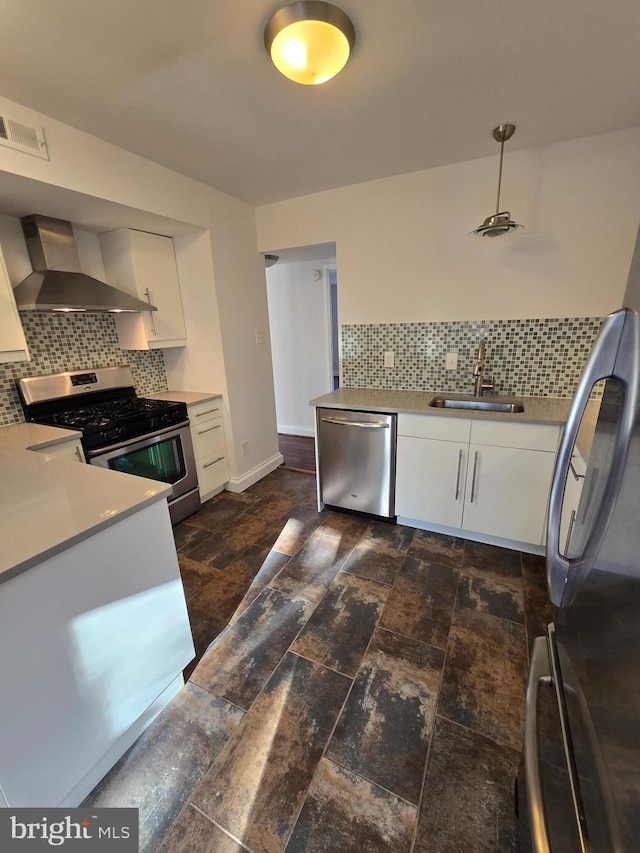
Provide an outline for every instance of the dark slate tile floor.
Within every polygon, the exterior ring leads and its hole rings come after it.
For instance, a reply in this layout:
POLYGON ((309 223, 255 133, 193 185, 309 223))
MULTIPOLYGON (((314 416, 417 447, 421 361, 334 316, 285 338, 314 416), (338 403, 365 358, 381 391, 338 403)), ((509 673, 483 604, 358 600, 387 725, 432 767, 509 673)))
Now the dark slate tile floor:
POLYGON ((185 672, 186 686, 87 798, 92 806, 137 806, 140 811, 140 850, 179 853, 425 853, 516 850, 513 781, 520 760, 526 671, 530 644, 553 616, 545 594, 543 558, 451 537, 316 509, 315 477, 280 468, 242 494, 221 493, 174 530, 197 656, 185 672))

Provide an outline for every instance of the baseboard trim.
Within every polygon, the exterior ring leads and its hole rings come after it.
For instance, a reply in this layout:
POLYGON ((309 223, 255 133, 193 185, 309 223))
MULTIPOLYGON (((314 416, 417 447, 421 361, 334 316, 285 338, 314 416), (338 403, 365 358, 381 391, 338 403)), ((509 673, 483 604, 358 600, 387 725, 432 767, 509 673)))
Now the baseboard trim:
POLYGON ((278 425, 277 430, 279 434, 304 437, 315 437, 315 431, 313 428, 289 425, 278 425))
POLYGON ((458 528, 452 528, 405 517, 397 516, 397 524, 443 534, 510 549, 538 555, 545 555, 545 546, 505 539, 491 535, 458 528))
POLYGON ((244 491, 283 464, 284 458, 281 453, 277 453, 272 457, 251 469, 240 477, 231 477, 226 487, 228 491, 235 493, 239 493, 244 491))

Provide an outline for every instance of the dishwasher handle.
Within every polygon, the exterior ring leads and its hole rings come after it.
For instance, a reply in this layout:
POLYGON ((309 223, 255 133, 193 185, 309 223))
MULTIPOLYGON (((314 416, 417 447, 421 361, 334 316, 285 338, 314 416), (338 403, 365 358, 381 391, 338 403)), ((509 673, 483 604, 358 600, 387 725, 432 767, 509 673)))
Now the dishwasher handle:
POLYGON ((371 422, 355 421, 343 418, 334 418, 324 417, 320 419, 322 422, 345 426, 349 426, 368 429, 386 429, 390 428, 390 424, 386 422, 371 422))

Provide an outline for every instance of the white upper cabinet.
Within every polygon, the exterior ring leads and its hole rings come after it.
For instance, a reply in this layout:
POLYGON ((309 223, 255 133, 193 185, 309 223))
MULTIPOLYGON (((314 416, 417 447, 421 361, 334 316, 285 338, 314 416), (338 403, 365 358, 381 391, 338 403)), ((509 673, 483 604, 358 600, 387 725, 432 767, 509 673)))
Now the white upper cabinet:
POLYGON ((100 244, 108 283, 156 306, 158 311, 135 314, 122 314, 115 317, 120 345, 124 349, 146 350, 182 346, 186 345, 186 334, 173 240, 169 237, 128 229, 120 229, 100 234, 100 244))
POLYGON ((3 254, 0 248, 0 362, 26 361, 30 360, 29 354, 23 330, 7 272, 3 254))

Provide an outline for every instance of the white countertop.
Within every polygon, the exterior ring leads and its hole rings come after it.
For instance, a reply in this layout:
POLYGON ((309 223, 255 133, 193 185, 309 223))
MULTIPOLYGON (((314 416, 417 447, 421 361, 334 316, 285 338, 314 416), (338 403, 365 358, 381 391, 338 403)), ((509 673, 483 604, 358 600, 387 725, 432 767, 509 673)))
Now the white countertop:
POLYGON ((169 494, 170 485, 68 460, 51 459, 29 448, 43 449, 81 435, 75 431, 28 423, 0 426, 0 467, 3 487, 0 497, 0 583, 10 578, 129 516, 169 494))
MULTIPOLYGON (((533 423, 564 424, 571 400, 562 398, 536 397, 508 397, 509 400, 516 400, 524 404, 524 411, 520 413, 491 412, 475 410, 443 409, 429 406, 434 397, 461 398, 468 398, 469 395, 431 391, 413 391, 355 388, 345 387, 309 401, 312 406, 347 409, 351 408, 378 411, 430 414, 447 417, 459 417, 515 421, 533 423)), ((495 399, 501 398, 497 394, 495 399)))
POLYGON ((206 401, 220 398, 223 396, 219 393, 211 392, 170 391, 162 392, 145 396, 150 399, 154 399, 180 402, 184 402, 187 406, 206 401))
MULTIPOLYGON (((427 414, 442 417, 461 417, 474 419, 547 424, 561 426, 565 423, 571 402, 571 398, 533 397, 503 397, 495 394, 495 399, 516 400, 524 405, 523 413, 511 413, 429 407, 432 399, 437 396, 452 398, 466 398, 470 396, 446 392, 391 390, 344 387, 311 400, 310 405, 317 407, 364 410, 382 412, 427 414)), ((601 401, 595 400, 589 402, 580 430, 577 444, 584 458, 588 458, 594 429, 601 401)))

